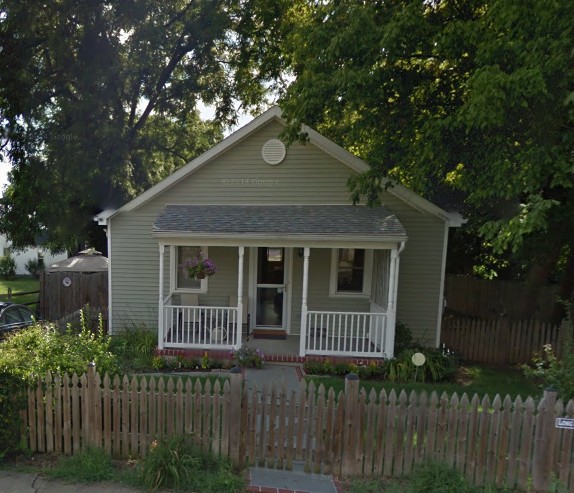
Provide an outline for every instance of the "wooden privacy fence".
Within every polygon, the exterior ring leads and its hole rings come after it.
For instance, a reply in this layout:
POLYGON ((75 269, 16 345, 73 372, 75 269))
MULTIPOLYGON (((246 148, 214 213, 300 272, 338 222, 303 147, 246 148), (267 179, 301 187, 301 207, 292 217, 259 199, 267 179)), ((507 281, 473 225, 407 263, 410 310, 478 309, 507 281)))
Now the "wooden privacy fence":
POLYGON ((254 464, 274 468, 291 468, 294 460, 303 461, 307 470, 323 474, 401 476, 410 472, 415 464, 430 460, 444 462, 457 468, 477 484, 489 482, 524 489, 532 485, 535 491, 547 491, 554 476, 574 493, 574 430, 555 428, 556 417, 574 417, 574 400, 563 405, 554 392, 547 392, 538 404, 530 397, 523 399, 457 396, 396 393, 365 393, 355 375, 347 375, 345 391, 338 394, 312 383, 288 394, 281 385, 250 392, 243 386, 241 373, 232 373, 224 385, 177 380, 152 377, 101 378, 91 366, 83 376, 47 377, 28 393, 28 409, 23 415, 32 451, 74 453, 88 445, 101 447, 117 457, 144 456, 152 443, 160 437, 186 434, 202 449, 231 459, 238 465, 254 464))
POLYGON ((566 322, 560 327, 549 324, 544 324, 534 320, 528 320, 512 322, 505 318, 490 320, 456 317, 449 317, 442 320, 441 343, 465 360, 479 362, 505 364, 531 363, 534 352, 542 352, 544 345, 551 344, 556 354, 561 354, 563 342, 563 337, 568 328, 566 322))
POLYGON ((526 283, 517 281, 487 280, 449 274, 445 278, 444 295, 448 308, 455 312, 471 317, 494 319, 504 314, 513 321, 531 317, 546 323, 551 322, 554 308, 558 294, 558 286, 542 286, 537 292, 536 297, 532 301, 531 288, 526 283))

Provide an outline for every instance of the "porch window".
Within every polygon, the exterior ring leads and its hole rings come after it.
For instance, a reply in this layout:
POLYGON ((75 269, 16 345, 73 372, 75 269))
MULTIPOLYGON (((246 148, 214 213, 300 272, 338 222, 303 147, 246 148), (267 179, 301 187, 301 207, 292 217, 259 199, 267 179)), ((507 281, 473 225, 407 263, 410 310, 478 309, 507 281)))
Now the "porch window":
POLYGON ((201 251, 207 256, 207 248, 199 246, 176 246, 172 251, 175 262, 173 264, 172 271, 173 275, 172 277, 175 281, 175 290, 182 292, 207 292, 207 279, 200 280, 191 278, 188 276, 185 268, 185 262, 187 258, 192 258, 198 256, 201 251))
POLYGON ((330 296, 366 296, 370 294, 372 259, 372 250, 349 248, 342 249, 333 249, 332 253, 332 257, 330 291, 330 296))

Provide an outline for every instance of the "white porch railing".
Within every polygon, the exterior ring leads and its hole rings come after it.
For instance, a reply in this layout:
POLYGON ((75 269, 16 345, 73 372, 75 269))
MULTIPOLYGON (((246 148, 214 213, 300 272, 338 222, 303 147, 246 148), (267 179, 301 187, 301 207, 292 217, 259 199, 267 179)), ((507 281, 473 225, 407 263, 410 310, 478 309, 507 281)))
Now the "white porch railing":
POLYGON ((391 354, 385 348, 387 325, 387 313, 348 312, 314 311, 307 311, 305 353, 309 355, 323 355, 365 357, 383 357, 387 354, 391 354))
POLYGON ((238 324, 238 307, 182 306, 177 305, 166 305, 163 309, 163 335, 164 347, 173 348, 196 349, 229 349, 233 347, 238 348, 239 333, 242 329, 241 324, 238 324))

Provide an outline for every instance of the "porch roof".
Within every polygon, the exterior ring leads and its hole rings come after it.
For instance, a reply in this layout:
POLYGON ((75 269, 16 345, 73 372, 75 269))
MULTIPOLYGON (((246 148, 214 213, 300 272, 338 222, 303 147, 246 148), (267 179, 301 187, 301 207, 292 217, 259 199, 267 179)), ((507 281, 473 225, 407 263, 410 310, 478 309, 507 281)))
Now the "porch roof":
POLYGON ((406 231, 395 215, 383 206, 371 208, 364 206, 340 205, 167 205, 157 218, 153 227, 152 234, 157 237, 200 236, 209 236, 223 238, 258 238, 288 236, 292 239, 326 239, 331 238, 362 239, 368 241, 383 241, 398 242, 407 240, 406 231))

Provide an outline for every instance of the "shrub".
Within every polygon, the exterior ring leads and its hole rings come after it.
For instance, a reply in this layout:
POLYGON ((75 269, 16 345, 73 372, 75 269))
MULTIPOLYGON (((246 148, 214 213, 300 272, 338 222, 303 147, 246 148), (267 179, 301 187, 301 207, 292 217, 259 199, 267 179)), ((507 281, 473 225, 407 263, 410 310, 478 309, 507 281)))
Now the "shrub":
POLYGON ((20 415, 19 410, 26 407, 25 385, 19 377, 6 372, 0 372, 0 460, 11 453, 19 449, 20 441, 20 415))
POLYGON ((411 348, 413 344, 413 339, 411 331, 407 325, 403 322, 397 320, 395 331, 394 350, 393 354, 397 355, 401 353, 405 350, 411 348))
POLYGON ((166 489, 172 488, 176 490, 199 491, 203 493, 238 492, 243 491, 244 484, 242 479, 234 473, 229 461, 218 459, 197 449, 188 438, 178 436, 167 440, 153 442, 147 455, 138 466, 137 483, 149 490, 166 489))
POLYGON ((61 333, 54 324, 36 324, 9 335, 3 343, 0 353, 0 372, 6 372, 28 382, 33 382, 36 377, 45 375, 48 371, 61 374, 65 372, 81 374, 85 372, 87 364, 92 361, 96 363, 96 368, 101 374, 108 373, 112 374, 117 372, 118 368, 116 358, 109 350, 110 339, 102 332, 95 334, 84 328, 77 334, 69 332, 61 333))
POLYGON ((231 357, 237 366, 241 367, 252 368, 262 368, 264 364, 265 358, 264 353, 259 349, 250 347, 244 344, 237 350, 232 350, 230 354, 231 357))
POLYGON ((450 379, 454 373, 456 367, 456 363, 453 357, 433 348, 421 349, 407 349, 402 352, 395 358, 386 362, 386 375, 388 379, 393 382, 409 383, 412 382, 438 382, 450 379), (412 356, 417 352, 422 352, 425 357, 425 362, 422 366, 416 367, 412 361, 412 356))
POLYGON ((135 322, 130 322, 123 325, 119 332, 111 337, 110 349, 117 357, 123 368, 127 370, 140 370, 152 367, 155 350, 157 346, 157 332, 135 322))
POLYGON ((7 280, 11 280, 15 279, 16 275, 16 263, 14 259, 9 255, 0 257, 0 278, 7 280))
POLYGON ((40 274, 43 269, 43 263, 44 262, 39 259, 30 259, 25 263, 25 268, 32 277, 38 278, 40 274))
POLYGON ((551 344, 544 345, 542 354, 536 354, 533 359, 533 366, 523 365, 523 373, 528 377, 536 378, 540 380, 542 388, 554 388, 563 401, 567 401, 574 398, 574 343, 571 337, 568 337, 565 342, 562 353, 562 358, 558 358, 553 349, 551 344))

